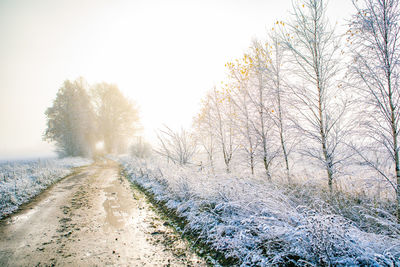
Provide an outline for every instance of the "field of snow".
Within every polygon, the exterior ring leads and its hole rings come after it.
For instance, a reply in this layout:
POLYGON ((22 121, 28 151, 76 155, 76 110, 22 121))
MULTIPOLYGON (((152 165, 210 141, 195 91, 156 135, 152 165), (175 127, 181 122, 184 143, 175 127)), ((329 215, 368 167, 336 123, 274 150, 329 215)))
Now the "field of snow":
POLYGON ((198 241, 225 255, 224 264, 248 266, 262 266, 293 263, 297 266, 324 265, 345 265, 394 266, 400 265, 400 225, 396 224, 394 216, 375 204, 361 203, 356 207, 351 199, 336 197, 330 202, 325 200, 323 192, 309 188, 283 186, 255 179, 223 174, 213 175, 197 168, 185 168, 152 160, 145 161, 127 157, 118 158, 130 180, 151 194, 155 200, 181 218, 185 223, 184 231, 197 237, 198 241))
POLYGON ((61 159, 31 160, 0 162, 0 219, 18 209, 20 205, 27 202, 33 197, 37 195, 46 188, 72 172, 72 168, 90 164, 92 161, 88 159, 80 158, 65 158, 61 159))

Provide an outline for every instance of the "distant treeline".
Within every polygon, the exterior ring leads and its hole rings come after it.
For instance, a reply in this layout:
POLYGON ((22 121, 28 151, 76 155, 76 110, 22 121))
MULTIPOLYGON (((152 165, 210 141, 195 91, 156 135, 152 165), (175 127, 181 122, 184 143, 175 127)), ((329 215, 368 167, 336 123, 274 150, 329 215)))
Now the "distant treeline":
POLYGON ((47 109, 45 113, 47 118, 47 128, 43 136, 44 140, 55 142, 59 156, 93 156, 96 143, 100 142, 104 142, 104 152, 109 153, 120 152, 126 149, 129 136, 132 136, 136 128, 138 121, 138 113, 136 108, 132 102, 123 95, 116 85, 105 83, 99 83, 91 86, 86 82, 84 78, 79 78, 74 81, 66 80, 63 85, 58 91, 52 106, 47 109))

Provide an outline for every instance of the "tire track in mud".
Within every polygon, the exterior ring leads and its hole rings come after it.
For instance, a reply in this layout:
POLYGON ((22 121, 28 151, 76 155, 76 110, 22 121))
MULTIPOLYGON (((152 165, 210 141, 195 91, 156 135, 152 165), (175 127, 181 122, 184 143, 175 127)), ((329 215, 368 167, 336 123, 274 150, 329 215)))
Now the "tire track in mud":
POLYGON ((0 222, 0 266, 104 266, 108 265, 117 266, 206 266, 205 262, 191 251, 187 242, 180 237, 168 224, 159 217, 147 200, 143 193, 131 187, 126 178, 119 175, 119 165, 111 160, 102 160, 84 169, 77 175, 64 179, 37 201, 19 212, 0 222))

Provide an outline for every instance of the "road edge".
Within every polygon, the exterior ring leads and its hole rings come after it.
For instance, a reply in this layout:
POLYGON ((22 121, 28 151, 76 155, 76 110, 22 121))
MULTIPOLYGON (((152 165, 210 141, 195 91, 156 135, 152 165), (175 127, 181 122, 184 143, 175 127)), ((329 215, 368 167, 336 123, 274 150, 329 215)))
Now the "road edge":
POLYGON ((60 182, 70 177, 78 175, 82 170, 83 169, 90 166, 94 164, 94 161, 92 164, 75 167, 71 168, 72 172, 62 177, 55 182, 51 184, 47 187, 42 190, 36 195, 30 198, 25 202, 20 205, 17 209, 8 214, 3 217, 0 217, 0 225, 2 224, 13 216, 14 216, 28 209, 30 209, 30 206, 34 204, 39 202, 44 198, 45 198, 47 192, 49 191, 56 185, 60 182))
POLYGON ((222 253, 214 249, 207 244, 202 240, 195 234, 184 230, 187 223, 184 218, 180 217, 174 210, 167 207, 165 202, 161 202, 156 200, 153 193, 131 179, 121 164, 117 161, 119 168, 119 174, 127 179, 133 189, 138 191, 144 194, 148 203, 153 207, 155 212, 159 215, 161 219, 168 223, 172 228, 180 237, 188 242, 191 250, 199 257, 205 260, 208 266, 236 266, 237 264, 227 261, 225 254, 222 253))

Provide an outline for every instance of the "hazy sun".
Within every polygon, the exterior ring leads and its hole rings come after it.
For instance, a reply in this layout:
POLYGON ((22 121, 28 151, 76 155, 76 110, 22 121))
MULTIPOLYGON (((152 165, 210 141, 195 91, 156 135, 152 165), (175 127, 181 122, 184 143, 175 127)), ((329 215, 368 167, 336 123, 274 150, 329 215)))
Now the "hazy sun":
POLYGON ((97 151, 101 151, 104 150, 104 142, 102 141, 98 142, 96 144, 96 146, 95 146, 97 151))

